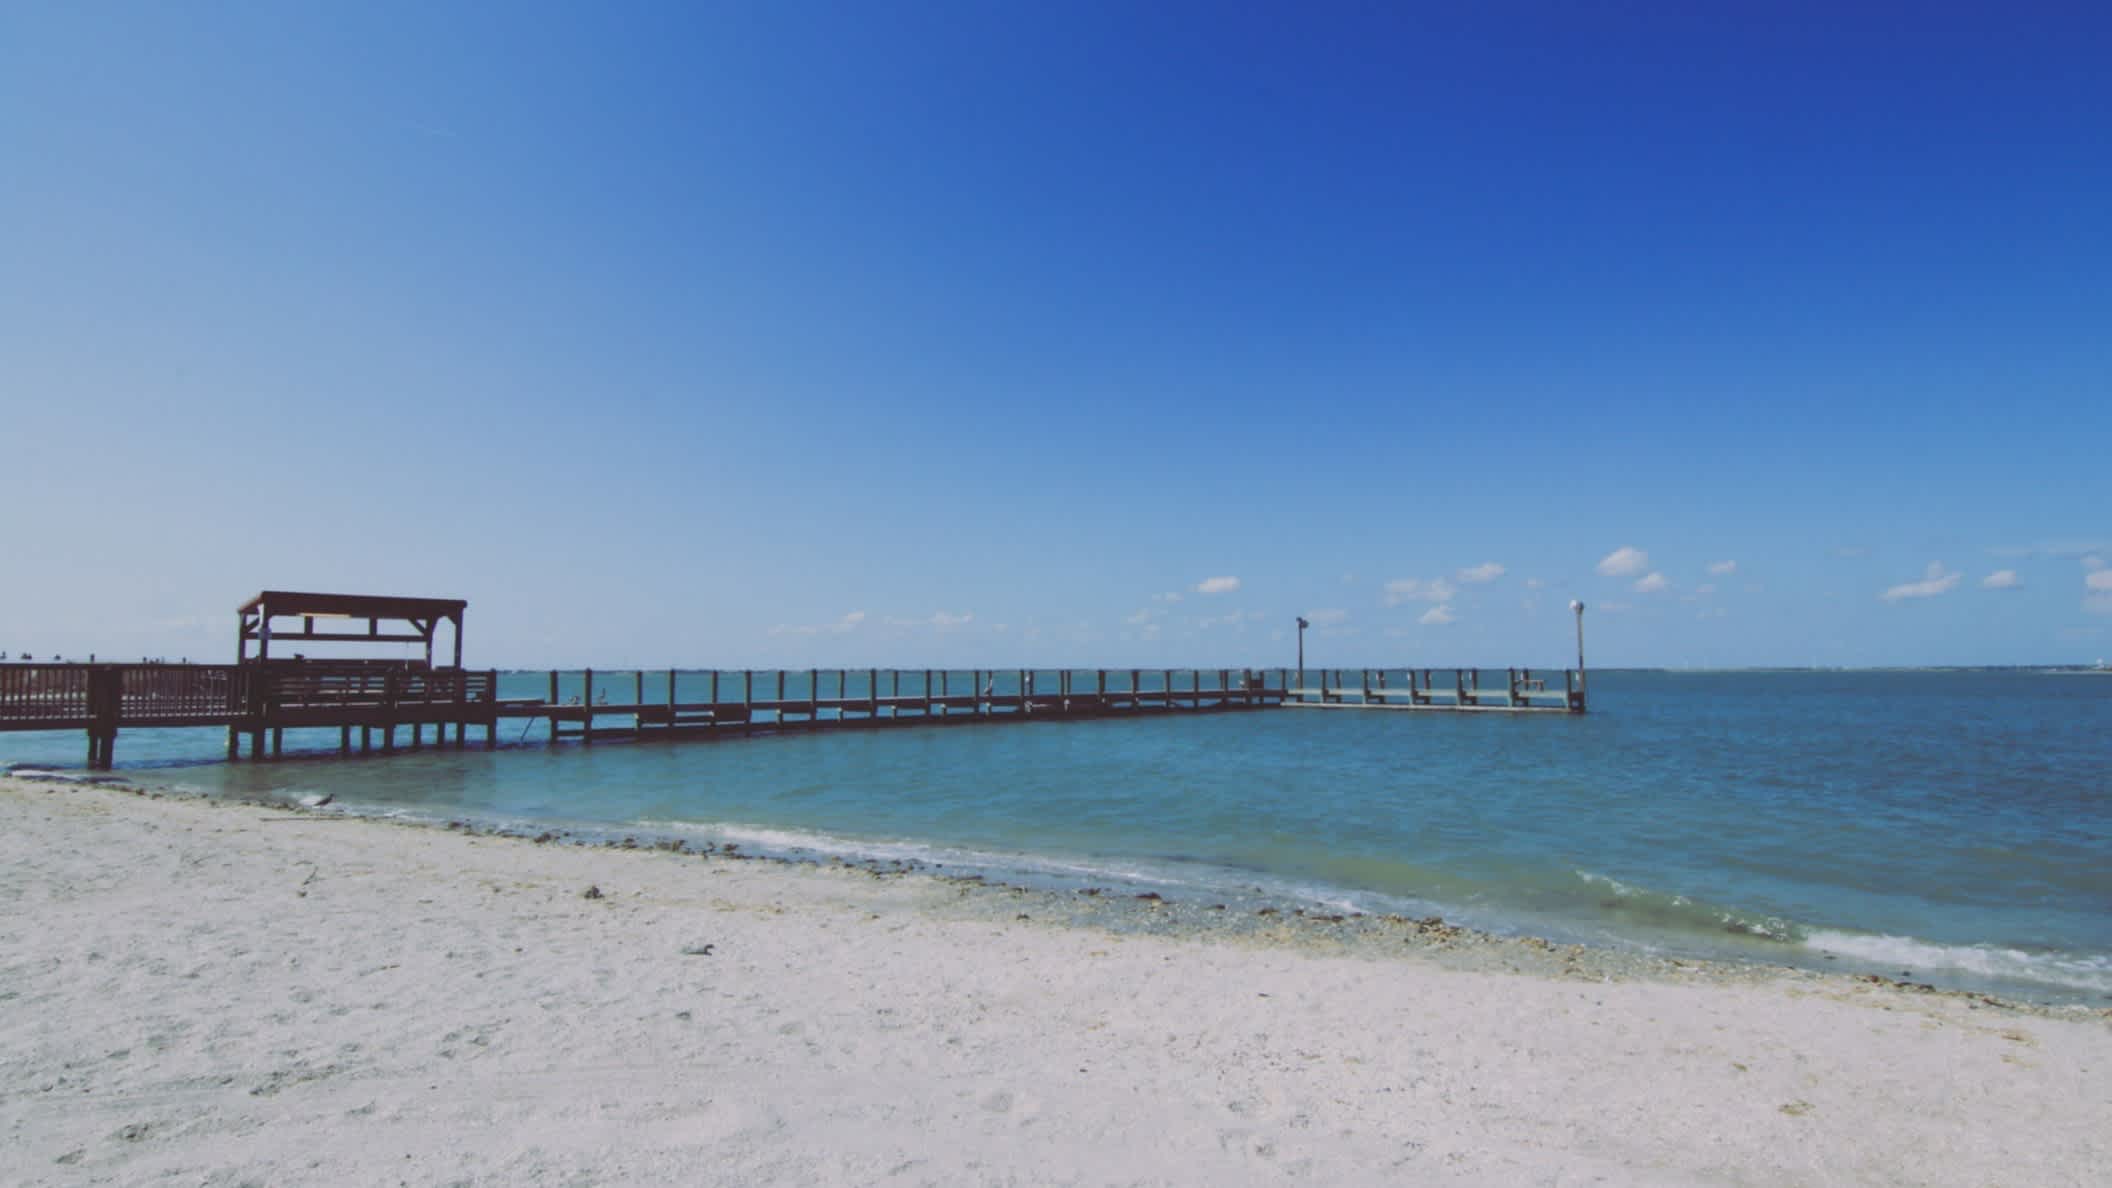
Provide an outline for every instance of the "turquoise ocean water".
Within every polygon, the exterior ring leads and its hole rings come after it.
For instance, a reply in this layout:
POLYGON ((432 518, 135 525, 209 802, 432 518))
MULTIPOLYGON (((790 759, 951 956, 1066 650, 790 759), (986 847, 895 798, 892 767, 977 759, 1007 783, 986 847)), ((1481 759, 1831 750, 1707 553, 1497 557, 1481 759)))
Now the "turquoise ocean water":
MULTIPOLYGON (((1873 972, 2048 1001, 2112 1002, 2112 677, 2034 673, 1593 673, 1590 715, 1455 715, 1311 710, 763 736, 714 742, 546 744, 540 721, 498 750, 429 750, 383 758, 337 759, 335 730, 287 741, 314 754, 277 763, 223 763, 224 733, 129 731, 118 742, 121 774, 218 795, 295 798, 329 792, 352 811, 609 835, 737 842, 749 852, 916 861, 1037 885, 1124 888, 1235 906, 1287 903, 1444 917, 1487 929, 1671 953, 1873 972)), ((85 744, 74 733, 0 735, 0 760, 79 765, 85 744)), ((546 675, 506 676, 509 697, 545 693, 546 675)), ((629 701, 633 677, 597 673, 596 689, 629 701)), ((680 697, 702 699, 704 676, 684 673, 680 697)), ((647 676, 648 699, 665 695, 662 674, 647 676)))

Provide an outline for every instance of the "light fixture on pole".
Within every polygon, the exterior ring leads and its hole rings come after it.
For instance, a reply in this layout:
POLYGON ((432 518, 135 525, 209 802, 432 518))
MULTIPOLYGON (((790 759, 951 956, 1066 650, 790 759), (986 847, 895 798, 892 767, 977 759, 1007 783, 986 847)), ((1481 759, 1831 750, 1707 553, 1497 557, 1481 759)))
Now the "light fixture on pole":
POLYGON ((1304 657, 1303 642, 1304 634, 1309 626, 1308 620, 1302 616, 1298 616, 1296 620, 1298 633, 1298 668, 1301 686, 1303 683, 1304 657))
POLYGON ((1581 697, 1585 690, 1585 673, 1583 617, 1586 606, 1581 600, 1572 600, 1569 605, 1576 617, 1577 651, 1577 673, 1578 691, 1581 697))

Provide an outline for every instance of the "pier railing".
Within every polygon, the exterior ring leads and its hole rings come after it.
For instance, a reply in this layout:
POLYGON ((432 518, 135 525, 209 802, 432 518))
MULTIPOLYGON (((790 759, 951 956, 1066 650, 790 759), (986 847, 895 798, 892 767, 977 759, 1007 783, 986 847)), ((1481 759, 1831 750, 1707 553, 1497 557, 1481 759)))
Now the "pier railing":
POLYGON ((676 733, 759 732, 816 728, 972 722, 979 720, 1108 716, 1148 711, 1210 711, 1260 708, 1281 703, 1289 669, 823 669, 798 670, 559 670, 547 672, 547 686, 530 674, 507 674, 515 695, 500 699, 499 716, 546 720, 551 741, 605 737, 664 737, 676 733), (525 696, 533 681, 542 697, 525 696))
POLYGON ((425 726, 455 726, 458 742, 469 725, 493 726, 496 707, 497 673, 427 668, 421 665, 344 662, 299 662, 284 664, 208 665, 143 663, 0 663, 0 731, 84 729, 89 733, 89 767, 108 767, 118 729, 223 726, 229 730, 229 752, 233 756, 241 731, 254 734, 253 753, 261 753, 267 732, 278 750, 286 727, 338 726, 348 748, 351 727, 383 729, 385 748, 392 749, 395 726, 410 725, 416 738, 425 726))
POLYGON ((1301 671, 1285 702, 1287 706, 1326 708, 1547 711, 1583 712, 1586 706, 1583 681, 1578 670, 1541 670, 1514 667, 1503 670, 1414 668, 1396 669, 1314 669, 1301 671))
POLYGON ((119 702, 117 720, 124 724, 181 724, 193 720, 209 725, 239 711, 245 702, 251 674, 237 665, 142 665, 117 667, 119 702))
POLYGON ((256 685, 262 704, 269 709, 301 708, 312 709, 490 702, 495 694, 496 674, 488 672, 396 666, 346 665, 265 669, 256 685))
POLYGON ((86 720, 89 712, 89 666, 76 664, 0 664, 0 719, 36 723, 55 721, 63 725, 86 720))

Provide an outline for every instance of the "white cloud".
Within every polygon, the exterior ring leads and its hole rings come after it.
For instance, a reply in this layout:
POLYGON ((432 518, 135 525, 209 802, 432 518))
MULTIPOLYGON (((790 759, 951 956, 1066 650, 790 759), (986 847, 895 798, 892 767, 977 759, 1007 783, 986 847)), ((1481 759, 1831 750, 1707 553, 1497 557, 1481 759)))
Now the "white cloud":
POLYGON ((1205 595, 1214 595, 1235 592, 1241 588, 1241 580, 1235 576, 1215 576, 1204 579, 1194 587, 1195 592, 1205 595))
POLYGON ((954 614, 942 610, 935 612, 930 617, 918 619, 889 618, 885 620, 887 626, 898 628, 919 628, 928 627, 939 630, 946 630, 966 625, 974 620, 973 613, 954 614))
POLYGON ((1633 584, 1632 589, 1640 593, 1651 593, 1662 592, 1668 588, 1669 582, 1661 572, 1653 571, 1633 584))
POLYGON ((1165 612, 1156 608, 1145 608, 1126 618, 1125 622, 1131 625, 1142 625, 1161 615, 1165 612))
POLYGON ((1536 590, 1541 589, 1544 585, 1543 579, 1536 577, 1526 579, 1524 585, 1529 589, 1536 590))
POLYGON ((1727 576, 1737 571, 1738 563, 1734 560, 1725 560, 1709 564, 1706 568, 1707 573, 1713 576, 1727 576))
POLYGON ((2112 570, 2101 557, 2091 554, 2080 559, 2085 572, 2085 586, 2086 594, 2082 602, 2082 609, 2088 613, 2112 615, 2112 570))
POLYGON ((1443 625, 1455 622, 1456 618, 1449 605, 1438 605, 1427 611, 1419 618, 1418 622, 1425 625, 1443 625))
POLYGON ((854 629, 868 617, 864 611, 852 611, 832 623, 817 625, 776 625, 767 630, 770 636, 816 636, 824 634, 844 634, 854 629))
POLYGON ((1622 546, 1606 556, 1597 564, 1596 569, 1601 576, 1624 577, 1641 573, 1648 568, 1649 558, 1646 551, 1630 546, 1622 546))
POLYGON ((1336 626, 1347 622, 1350 616, 1348 611, 1340 608, 1324 608, 1307 612, 1305 617, 1312 626, 1317 627, 1336 626))
POLYGON ((1954 571, 1947 571, 1940 562, 1933 562, 1927 567, 1923 580, 1896 585, 1888 589, 1880 596, 1883 601, 1896 602, 1905 599, 1934 597, 1948 592, 1958 584, 1963 575, 1954 571))
POLYGON ((1989 574, 1981 583, 1982 589, 1999 590, 2021 588, 2023 584, 2015 570, 2003 569, 1989 574))
POLYGON ((1475 584, 1492 582, 1507 572, 1505 565, 1492 561, 1458 571, 1457 576, 1460 581, 1475 584))
POLYGON ((2082 609, 2090 613, 2112 615, 2112 569, 2099 568, 2091 570, 2085 577, 2086 594, 2082 602, 2082 609))
POLYGON ((1410 601, 1447 602, 1457 593, 1456 587, 1444 578, 1426 580, 1411 578, 1389 580, 1384 587, 1384 605, 1391 607, 1410 601))
POLYGON ((1183 601, 1183 597, 1179 592, 1169 591, 1153 595, 1153 601, 1168 603, 1178 603, 1183 601))
POLYGON ((1713 583, 1705 583, 1695 587, 1695 594, 1705 596, 1714 594, 1718 587, 1713 583))

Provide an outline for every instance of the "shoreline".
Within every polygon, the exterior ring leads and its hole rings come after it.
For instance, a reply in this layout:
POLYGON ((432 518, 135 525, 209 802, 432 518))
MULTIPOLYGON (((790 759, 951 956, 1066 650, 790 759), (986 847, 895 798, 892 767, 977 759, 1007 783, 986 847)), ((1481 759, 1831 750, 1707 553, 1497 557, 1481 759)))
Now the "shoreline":
MULTIPOLYGON (((1779 977, 1832 978, 1968 999, 1984 1005, 2060 1017, 2112 1016, 2112 993, 2054 981, 2030 984, 1960 968, 1900 969, 1797 939, 1768 937, 1782 952, 1724 953, 1626 938, 1565 935, 1560 921, 1515 921, 1497 930, 1431 914, 1440 904, 1398 915, 1376 907, 1359 910, 1346 890, 1323 895, 1317 888, 1179 884, 1112 870, 1094 874, 1062 862, 1063 874, 1008 865, 1003 856, 966 851, 946 854, 963 876, 932 856, 899 858, 837 851, 825 835, 806 843, 790 834, 729 840, 709 829, 678 822, 593 823, 480 817, 475 812, 406 814, 339 807, 321 810, 281 792, 268 799, 234 796, 118 774, 78 771, 18 763, 0 767, 0 780, 110 786, 148 796, 256 806, 279 811, 579 847, 640 848, 802 865, 841 866, 895 876, 921 876, 983 891, 1034 897, 1037 916, 1119 931, 1232 939, 1265 936, 1271 943, 1309 946, 1318 951, 1389 956, 1400 942, 1426 950, 1453 969, 1525 969, 1551 975, 1750 983, 1779 977)), ((1974 947, 1813 926, 1815 931, 1937 950, 1974 947)))
MULTIPOLYGON (((1639 943, 1575 941, 1533 934, 1528 927, 1497 932, 1431 914, 1401 915, 1328 904, 1284 889, 1210 895, 1206 888, 1141 882, 1110 872, 1097 879, 1079 875, 1038 883, 971 857, 958 865, 984 873, 961 875, 932 859, 848 855, 797 844, 699 840, 694 830, 655 824, 508 823, 461 815, 401 815, 313 805, 281 796, 270 800, 231 797, 114 774, 51 769, 17 764, 0 770, 0 781, 103 787, 146 797, 256 808, 271 812, 588 849, 649 850, 792 866, 842 867, 888 877, 928 878, 977 894, 1018 898, 1033 907, 1034 918, 1130 933, 1272 944, 1332 954, 1392 958, 1401 943, 1452 969, 1528 972, 1551 976, 1752 984, 1778 979, 1839 980, 1970 1000, 1984 1006, 2057 1018, 2112 1018, 2112 995, 2049 984, 2041 996, 1955 985, 1952 974, 1903 970, 1896 977, 1873 969, 1829 969, 1817 953, 1741 956, 1661 950, 1639 943)), ((983 904, 995 912, 1000 900, 983 904)))
POLYGON ((1303 1173, 1327 1181, 1409 1175, 1488 1183, 1594 1176, 1629 1182, 2085 1183, 2112 1155, 2112 1011, 2006 1003, 1831 974, 1662 959, 1622 960, 1418 921, 1261 917, 1210 930, 1209 908, 999 887, 968 879, 660 848, 539 844, 527 838, 16 776, 0 783, 0 886, 16 909, 0 927, 0 1121, 7 1178, 18 1183, 130 1182, 170 1174, 210 1183, 578 1179, 660 1182, 1213 1182, 1303 1173))

